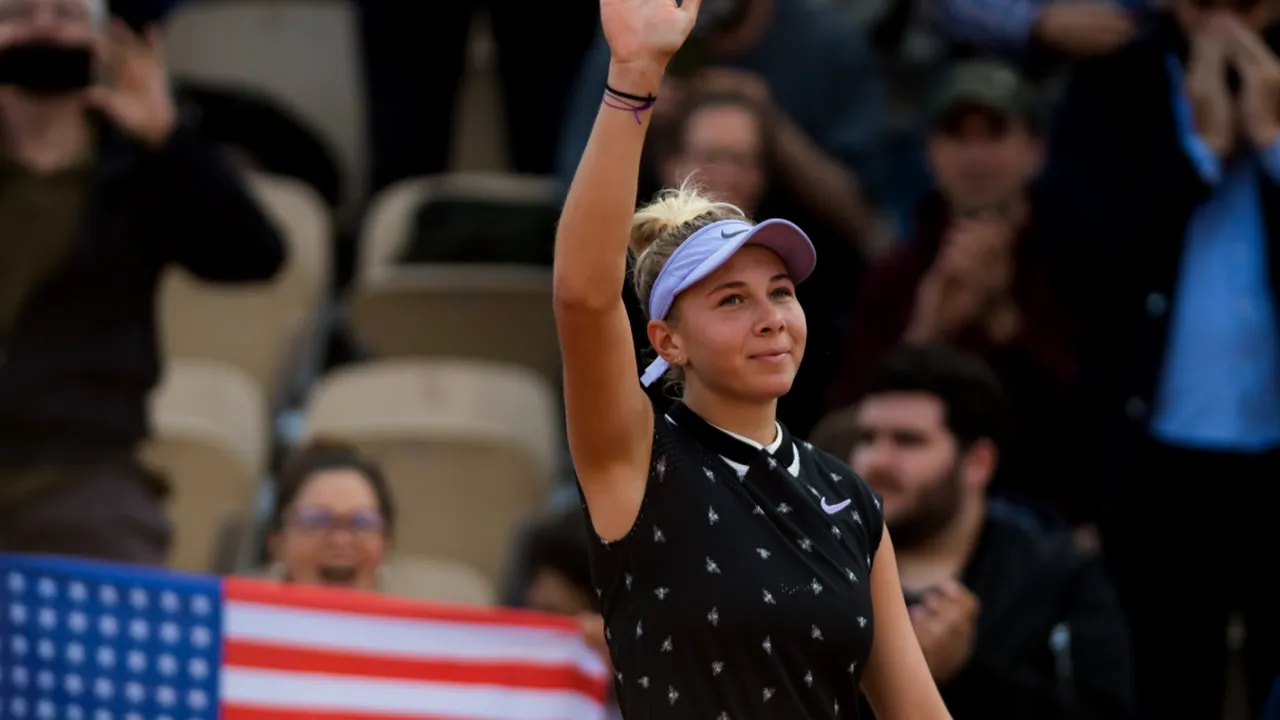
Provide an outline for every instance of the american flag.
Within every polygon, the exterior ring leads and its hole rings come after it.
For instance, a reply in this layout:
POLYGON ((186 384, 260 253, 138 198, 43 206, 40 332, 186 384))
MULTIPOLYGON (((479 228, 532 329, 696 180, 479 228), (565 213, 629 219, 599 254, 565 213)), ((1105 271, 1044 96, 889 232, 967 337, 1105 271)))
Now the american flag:
POLYGON ((435 606, 373 594, 289 586, 271 582, 186 574, 93 562, 0 554, 0 720, 27 720, 597 720, 603 716, 608 670, 580 638, 575 624, 557 618, 516 611, 435 606))

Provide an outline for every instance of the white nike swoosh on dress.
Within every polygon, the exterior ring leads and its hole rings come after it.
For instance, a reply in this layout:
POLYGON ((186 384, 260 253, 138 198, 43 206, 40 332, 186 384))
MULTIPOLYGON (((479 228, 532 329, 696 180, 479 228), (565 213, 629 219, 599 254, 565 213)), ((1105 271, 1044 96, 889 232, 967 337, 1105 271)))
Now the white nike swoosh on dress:
POLYGON ((844 509, 851 503, 851 499, 847 499, 834 505, 828 505, 824 497, 821 500, 821 508, 828 514, 834 514, 844 509))

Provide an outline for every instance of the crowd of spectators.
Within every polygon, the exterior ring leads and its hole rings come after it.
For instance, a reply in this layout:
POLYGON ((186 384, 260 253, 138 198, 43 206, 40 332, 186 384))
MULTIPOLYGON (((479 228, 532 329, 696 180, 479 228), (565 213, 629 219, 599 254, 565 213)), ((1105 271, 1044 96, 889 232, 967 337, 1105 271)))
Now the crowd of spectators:
MULTIPOLYGON (((778 413, 793 433, 844 459, 881 494, 920 645, 955 717, 1084 720, 1280 717, 1280 632, 1280 613, 1266 585, 1280 566, 1280 536, 1271 525, 1280 457, 1280 5, 1270 0, 704 0, 697 30, 671 65, 654 112, 638 201, 688 178, 755 218, 787 217, 806 229, 818 249, 819 268, 799 289, 810 327, 804 365, 778 413)), ((343 301, 365 255, 361 222, 341 209, 350 187, 323 142, 275 101, 168 72, 165 17, 248 0, 108 4, 106 0, 0 0, 0 549, 164 565, 182 528, 166 509, 185 484, 143 453, 158 431, 151 403, 171 364, 161 337, 160 293, 172 265, 205 283, 255 289, 280 282, 296 251, 250 175, 290 176, 322 199, 334 225, 325 273, 337 280, 316 309, 319 374, 294 361, 276 368, 304 401, 324 374, 379 362, 344 326, 343 301)), ((475 19, 485 16, 502 86, 500 122, 512 172, 564 190, 597 114, 609 59, 594 0, 547 6, 513 0, 436 3, 383 0, 276 0, 342 5, 357 46, 367 117, 364 204, 415 181, 465 170, 450 164, 475 19)), ((470 477, 414 477, 356 436, 309 443, 284 412, 261 432, 277 457, 239 523, 251 546, 223 568, 296 582, 397 593, 389 571, 400 530, 485 524, 481 507, 443 510, 401 488, 468 484, 470 477)), ((571 467, 531 491, 543 507, 524 525, 501 529, 511 553, 489 600, 578 617, 589 640, 604 648, 571 467)), ((456 254, 476 265, 534 264, 549 256, 551 214, 464 204, 444 221, 416 207, 403 265, 440 257, 448 232, 473 243, 456 254)), ((639 355, 648 353, 642 308, 624 288, 639 355)), ((494 404, 480 383, 456 407, 494 404)), ((658 385, 650 395, 659 408, 672 401, 658 385)))

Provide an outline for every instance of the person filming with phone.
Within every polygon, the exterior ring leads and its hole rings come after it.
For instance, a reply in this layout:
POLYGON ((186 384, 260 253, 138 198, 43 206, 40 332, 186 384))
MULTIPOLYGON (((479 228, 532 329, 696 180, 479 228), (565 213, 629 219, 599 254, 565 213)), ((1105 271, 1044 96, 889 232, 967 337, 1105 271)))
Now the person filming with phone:
POLYGON ((205 143, 173 102, 158 35, 153 28, 140 33, 108 16, 106 0, 0 0, 0 551, 54 553, 153 564, 165 562, 170 534, 162 503, 167 484, 133 460, 147 432, 147 399, 160 374, 155 317, 155 296, 162 269, 174 262, 206 280, 234 282, 269 280, 285 262, 282 239, 215 148, 205 143))

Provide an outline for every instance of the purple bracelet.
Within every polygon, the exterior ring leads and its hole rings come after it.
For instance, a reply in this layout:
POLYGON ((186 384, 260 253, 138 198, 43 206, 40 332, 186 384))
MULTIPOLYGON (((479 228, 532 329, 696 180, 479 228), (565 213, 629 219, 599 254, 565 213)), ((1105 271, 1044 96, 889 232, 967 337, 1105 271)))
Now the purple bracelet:
POLYGON ((628 111, 632 112, 638 125, 643 123, 640 112, 649 110, 655 106, 656 98, 652 96, 642 102, 628 98, 618 97, 619 94, 614 91, 607 89, 602 101, 603 106, 613 109, 628 111))

